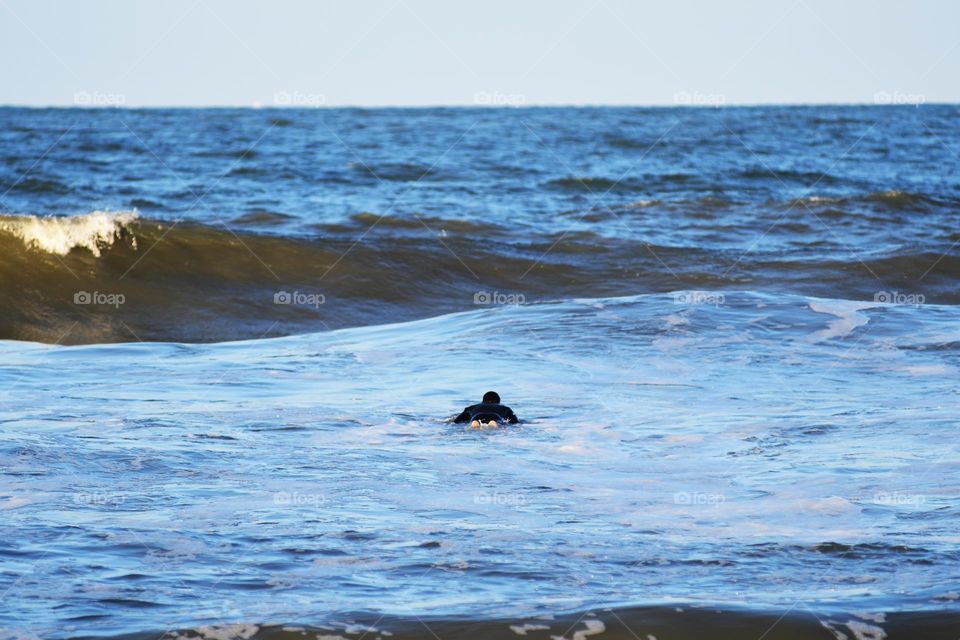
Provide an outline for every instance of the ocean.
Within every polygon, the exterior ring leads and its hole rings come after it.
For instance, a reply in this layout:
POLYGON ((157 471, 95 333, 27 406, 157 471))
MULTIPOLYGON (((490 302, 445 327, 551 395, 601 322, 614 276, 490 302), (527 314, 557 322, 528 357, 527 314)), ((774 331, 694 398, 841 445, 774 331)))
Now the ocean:
POLYGON ((955 437, 960 411, 960 106, 926 105, 680 108, 166 109, 0 109, 0 638, 241 638, 389 640, 442 638, 623 639, 950 638, 960 637, 960 452, 955 437), (514 427, 475 430, 447 420, 494 389, 523 421, 514 427))

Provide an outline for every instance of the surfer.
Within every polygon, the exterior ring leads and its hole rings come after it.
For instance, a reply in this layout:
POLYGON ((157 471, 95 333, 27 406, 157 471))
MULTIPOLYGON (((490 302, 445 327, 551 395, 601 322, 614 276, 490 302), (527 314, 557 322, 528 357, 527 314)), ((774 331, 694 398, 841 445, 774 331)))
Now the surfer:
POLYGON ((501 404, 499 395, 493 391, 489 391, 482 397, 482 402, 467 407, 457 416, 452 421, 456 423, 465 423, 470 422, 472 427, 489 426, 497 426, 504 423, 515 424, 520 421, 510 407, 501 404))

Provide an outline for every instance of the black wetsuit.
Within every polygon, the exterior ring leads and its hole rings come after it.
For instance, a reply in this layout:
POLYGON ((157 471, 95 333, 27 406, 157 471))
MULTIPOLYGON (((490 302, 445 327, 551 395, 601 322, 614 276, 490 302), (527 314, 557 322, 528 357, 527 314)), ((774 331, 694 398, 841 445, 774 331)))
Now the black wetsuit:
POLYGON ((515 424, 519 422, 518 418, 508 406, 496 403, 480 403, 466 407, 454 420, 455 423, 464 423, 471 422, 475 420, 486 423, 492 420, 503 423, 515 424))

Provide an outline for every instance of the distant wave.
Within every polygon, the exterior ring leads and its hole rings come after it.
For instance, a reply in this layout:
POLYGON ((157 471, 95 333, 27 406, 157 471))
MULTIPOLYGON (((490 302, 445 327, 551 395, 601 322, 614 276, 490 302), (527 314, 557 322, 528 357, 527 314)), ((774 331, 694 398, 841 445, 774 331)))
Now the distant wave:
POLYGON ((815 195, 797 199, 789 202, 788 206, 794 206, 806 204, 811 205, 866 204, 876 204, 888 207, 914 209, 933 204, 942 204, 935 199, 923 194, 913 193, 893 189, 885 191, 872 192, 854 196, 821 196, 815 195))
POLYGON ((672 185, 682 185, 689 186, 702 182, 696 175, 683 173, 673 173, 669 174, 646 176, 642 178, 622 176, 617 178, 598 176, 576 176, 557 179, 549 181, 546 186, 563 191, 591 193, 598 195, 608 192, 624 193, 645 191, 656 188, 668 188, 672 185))
POLYGON ((61 182, 53 179, 47 179, 36 177, 27 177, 15 181, 8 189, 15 192, 34 194, 64 194, 69 191, 68 187, 61 182))
POLYGON ((816 184, 829 184, 838 182, 837 178, 828 174, 811 171, 784 170, 762 166, 741 172, 740 177, 749 180, 773 180, 785 182, 794 182, 807 185, 816 184))

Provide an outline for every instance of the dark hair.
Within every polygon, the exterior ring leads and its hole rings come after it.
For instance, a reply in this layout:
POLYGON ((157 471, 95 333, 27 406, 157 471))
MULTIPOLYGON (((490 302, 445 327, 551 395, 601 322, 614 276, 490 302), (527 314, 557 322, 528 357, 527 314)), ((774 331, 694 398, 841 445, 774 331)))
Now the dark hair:
POLYGON ((500 397, 495 391, 489 391, 484 394, 482 399, 483 403, 500 404, 500 397))

